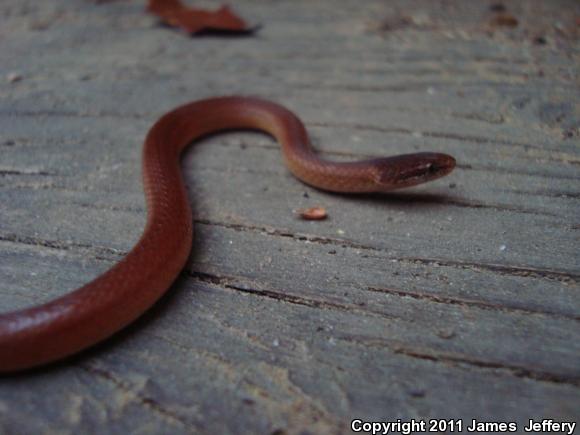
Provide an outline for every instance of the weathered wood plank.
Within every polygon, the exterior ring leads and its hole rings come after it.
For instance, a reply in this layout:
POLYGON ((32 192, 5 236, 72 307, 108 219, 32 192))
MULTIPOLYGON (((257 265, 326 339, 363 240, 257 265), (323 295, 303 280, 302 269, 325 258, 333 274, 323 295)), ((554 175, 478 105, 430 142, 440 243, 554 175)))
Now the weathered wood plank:
POLYGON ((190 38, 157 26, 139 2, 0 2, 3 16, 0 103, 0 272, 2 312, 45 301, 76 288, 114 264, 137 241, 146 219, 140 181, 140 145, 148 128, 158 116, 179 103, 212 95, 239 93, 274 99, 294 110, 305 121, 316 147, 329 158, 342 159, 433 149, 456 155, 460 165, 450 178, 402 194, 356 197, 320 193, 296 181, 283 167, 276 142, 255 132, 215 136, 193 147, 182 159, 195 217, 195 242, 188 266, 167 297, 136 325, 95 349, 46 370, 0 379, 0 433, 346 433, 351 419, 472 418, 523 422, 540 417, 577 421, 580 397, 580 280, 578 226, 580 179, 577 22, 580 6, 572 1, 509 1, 504 5, 519 21, 515 28, 492 27, 489 4, 457 1, 333 2, 237 2, 236 9, 251 21, 265 24, 256 36, 238 39, 217 37, 190 38), (292 210, 310 205, 325 205, 331 217, 323 222, 299 221, 292 210), (23 76, 19 82, 6 80, 13 71, 23 76))

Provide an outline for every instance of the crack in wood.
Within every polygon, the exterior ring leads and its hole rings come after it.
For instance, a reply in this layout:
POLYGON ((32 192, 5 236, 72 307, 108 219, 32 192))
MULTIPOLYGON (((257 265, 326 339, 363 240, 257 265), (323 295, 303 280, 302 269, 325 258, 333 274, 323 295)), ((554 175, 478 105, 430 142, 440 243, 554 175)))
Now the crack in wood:
POLYGON ((498 192, 505 193, 513 193, 521 195, 530 196, 543 196, 552 198, 567 199, 580 199, 580 192, 561 191, 555 190, 549 190, 541 189, 535 190, 509 189, 497 189, 498 192))
POLYGON ((530 214, 538 216, 561 217, 561 215, 546 211, 541 211, 518 206, 505 204, 491 204, 474 201, 464 200, 446 198, 442 198, 437 202, 443 205, 447 205, 465 208, 480 209, 490 209, 498 211, 505 211, 526 214, 530 214))
POLYGON ((551 311, 542 311, 510 305, 502 305, 480 300, 471 300, 425 293, 414 292, 390 288, 378 287, 366 287, 365 289, 372 292, 394 295, 402 297, 408 297, 416 300, 425 301, 447 305, 456 305, 466 307, 473 307, 485 310, 510 313, 511 312, 527 315, 537 315, 548 316, 556 318, 565 318, 576 321, 580 321, 580 315, 576 316, 563 313, 559 313, 551 311))
MULTIPOLYGON (((467 262, 437 258, 417 257, 401 257, 385 255, 374 257, 386 260, 415 264, 432 265, 479 271, 485 270, 501 275, 553 280, 569 284, 580 282, 580 273, 559 270, 534 268, 529 266, 505 265, 490 263, 467 262)), ((289 238, 301 242, 338 246, 345 248, 388 254, 384 249, 347 240, 292 232, 288 230, 228 222, 221 222, 196 218, 193 223, 230 229, 239 232, 254 232, 270 236, 289 238)), ((36 237, 24 236, 13 234, 0 234, 0 241, 65 250, 72 248, 77 248, 97 251, 94 255, 112 255, 120 258, 129 252, 105 247, 100 247, 88 244, 41 239, 36 237)))
POLYGON ((411 357, 448 365, 452 365, 463 364, 473 368, 488 370, 499 370, 504 371, 515 377, 537 381, 559 384, 564 384, 575 387, 580 387, 580 376, 554 373, 543 370, 537 370, 526 367, 500 362, 488 361, 480 360, 457 355, 453 355, 449 353, 442 353, 426 352, 411 348, 405 344, 399 343, 393 343, 385 339, 349 336, 343 336, 336 339, 357 344, 379 347, 386 347, 395 353, 411 357))
POLYGON ((0 110, 0 117, 60 117, 83 118, 111 118, 115 119, 119 118, 126 119, 152 119, 156 114, 136 113, 127 113, 107 111, 83 112, 78 111, 56 110, 46 110, 0 110))
POLYGON ((286 230, 263 226, 259 226, 229 222, 214 221, 207 219, 195 218, 194 222, 201 225, 214 226, 230 229, 240 232, 250 231, 270 236, 275 236, 294 239, 294 240, 327 245, 328 244, 349 248, 376 251, 381 251, 380 249, 344 239, 340 239, 299 233, 295 233, 290 230, 286 230))
MULTIPOLYGON (((430 360, 440 363, 461 363, 480 368, 506 370, 516 377, 526 378, 539 381, 568 384, 580 387, 580 377, 563 375, 540 371, 518 366, 454 356, 419 352, 413 349, 404 348, 385 341, 380 345, 390 348, 393 352, 416 358, 430 360)), ((390 319, 394 318, 383 313, 371 311, 346 304, 322 301, 263 289, 254 289, 248 286, 236 284, 234 278, 215 275, 202 272, 187 272, 188 275, 200 281, 237 291, 251 294, 297 305, 320 309, 338 310, 348 312, 360 312, 390 319)), ((472 305, 480 308, 501 309, 505 308, 481 302, 459 300, 428 295, 411 294, 390 289, 384 289, 369 287, 369 291, 389 292, 398 295, 430 300, 439 303, 465 305, 472 305)), ((5 240, 66 250, 72 247, 90 248, 90 245, 55 242, 40 240, 35 238, 9 237, 1 236, 0 240, 5 240)), ((153 399, 141 398, 141 404, 153 407, 158 405, 153 399)), ((362 344, 368 345, 376 344, 376 339, 362 344)), ((99 372, 99 376, 106 377, 110 380, 106 373, 99 372)), ((424 259, 411 259, 423 263, 424 259)), ((118 387, 123 388, 123 384, 118 387)))
POLYGON ((40 170, 41 171, 30 169, 31 170, 15 169, 0 169, 0 176, 7 176, 11 175, 24 176, 56 176, 61 175, 56 173, 40 170))
POLYGON ((499 124, 503 124, 505 121, 504 117, 500 114, 491 114, 472 112, 473 113, 451 112, 450 115, 455 118, 460 119, 464 119, 473 120, 490 124, 498 125, 499 124))
MULTIPOLYGON (((428 265, 444 266, 464 269, 485 270, 504 275, 545 279, 552 279, 563 282, 580 282, 580 273, 550 269, 543 269, 526 266, 516 266, 487 263, 466 262, 434 258, 413 257, 379 256, 375 257, 387 260, 428 265)), ((291 231, 259 226, 213 221, 206 219, 195 219, 194 223, 232 229, 236 231, 249 231, 271 236, 276 236, 293 239, 297 241, 337 246, 380 253, 389 254, 386 250, 376 247, 341 239, 297 233, 291 231)))
POLYGON ((466 262, 455 260, 448 260, 433 258, 409 257, 400 257, 398 261, 408 262, 418 264, 444 266, 480 271, 484 270, 496 273, 500 275, 505 275, 523 277, 529 277, 541 279, 549 279, 565 283, 576 283, 580 282, 580 274, 569 271, 562 271, 550 269, 540 269, 527 266, 505 265, 490 263, 482 263, 466 262))
POLYGON ((509 372, 514 376, 520 378, 524 378, 538 381, 569 385, 577 387, 580 387, 580 376, 573 376, 557 374, 545 371, 534 370, 519 366, 471 359, 446 355, 423 354, 407 349, 398 348, 396 353, 404 354, 408 356, 440 362, 455 363, 460 363, 475 367, 486 369, 492 369, 505 370, 509 372))
POLYGON ((77 367, 91 374, 107 381, 125 394, 134 397, 137 403, 161 416, 165 420, 178 425, 190 428, 192 427, 190 423, 185 420, 176 413, 164 406, 157 400, 150 396, 146 396, 139 392, 132 389, 129 383, 119 378, 106 369, 86 364, 81 364, 77 367))
MULTIPOLYGON (((465 170, 470 170, 486 172, 495 172, 501 174, 516 175, 520 175, 543 178, 551 181, 555 180, 572 180, 577 181, 579 176, 571 175, 566 175, 554 173, 548 173, 525 169, 510 167, 499 167, 481 164, 463 164, 459 163, 455 167, 465 170)), ((562 159, 557 162, 563 163, 562 159)))
MULTIPOLYGON (((424 293, 412 292, 397 289, 367 286, 369 287, 359 287, 364 290, 379 293, 394 295, 402 298, 407 297, 418 300, 449 305, 455 305, 497 312, 516 313, 527 315, 539 315, 562 319, 567 319, 580 322, 580 315, 576 316, 552 311, 543 311, 511 306, 501 305, 481 300, 472 300, 424 293)), ((353 311, 354 305, 325 302, 268 290, 256 289, 246 285, 234 284, 244 278, 227 277, 198 271, 187 271, 188 276, 226 288, 259 295, 282 301, 316 308, 337 309, 344 311, 353 311)), ((384 313, 366 309, 358 309, 366 313, 378 314, 384 318, 384 313)), ((391 316, 387 318, 395 318, 391 316)))
MULTIPOLYGON (((369 291, 393 294, 403 297, 408 297, 440 303, 470 306, 485 309, 519 312, 525 314, 536 314, 576 320, 580 320, 580 316, 572 315, 550 311, 533 310, 526 308, 493 304, 482 300, 468 300, 423 293, 416 293, 389 288, 371 287, 363 288, 369 291)), ((74 249, 91 250, 95 259, 110 262, 114 260, 110 257, 122 258, 128 252, 104 247, 98 247, 88 244, 39 239, 35 237, 20 236, 12 234, 0 235, 0 241, 67 251, 74 249)), ((261 234, 289 237, 301 242, 306 241, 313 243, 332 244, 340 244, 341 247, 364 250, 381 250, 374 248, 337 239, 327 239, 271 230, 264 228, 243 226, 239 224, 226 224, 211 222, 204 220, 195 220, 197 224, 223 227, 237 231, 254 231, 259 230, 261 234)), ((486 269, 501 274, 505 272, 506 266, 497 265, 453 262, 434 259, 411 257, 405 258, 401 257, 387 258, 380 256, 371 256, 379 259, 402 261, 413 264, 418 264, 457 267, 464 269, 477 270, 486 269)), ((510 267, 507 274, 516 276, 553 279, 564 282, 578 282, 578 275, 575 281, 569 275, 561 273, 554 277, 554 271, 525 268, 518 268, 510 267)), ((282 295, 264 290, 258 290, 252 289, 251 292, 278 299, 287 298, 286 302, 291 302, 313 307, 322 307, 325 303, 327 308, 334 308, 350 310, 350 306, 314 300, 302 299, 288 295, 282 295)), ((244 288, 233 287, 233 289, 244 291, 244 288)), ((216 278, 215 284, 223 284, 216 278)), ((206 274, 205 278, 209 279, 210 275, 206 274)), ((196 277, 202 279, 201 275, 196 277)))
POLYGON ((67 242, 55 240, 49 240, 37 238, 38 237, 24 236, 10 233, 8 234, 0 234, 0 242, 7 242, 31 246, 36 246, 53 249, 68 251, 72 249, 78 249, 91 250, 97 259, 104 259, 98 256, 107 255, 112 255, 116 257, 123 257, 127 252, 122 251, 111 248, 92 245, 90 244, 74 242, 67 242))
MULTIPOLYGON (((504 370, 517 377, 530 379, 538 381, 567 384, 580 387, 580 376, 563 375, 539 370, 535 370, 525 367, 498 362, 479 360, 471 358, 444 353, 424 352, 379 338, 369 339, 365 337, 341 336, 336 339, 359 344, 384 347, 395 353, 414 358, 422 359, 444 364, 459 363, 482 369, 497 369, 504 370)), ((220 276, 208 273, 189 271, 187 275, 202 282, 209 283, 220 287, 264 297, 297 305, 305 306, 311 308, 318 308, 350 312, 363 311, 366 315, 367 311, 358 309, 345 304, 329 303, 287 294, 270 290, 254 289, 247 286, 234 285, 235 279, 231 277, 220 276)), ((391 315, 388 319, 395 319, 391 315)))
POLYGON ((186 271, 188 276, 202 282, 212 284, 224 288, 267 298, 282 302, 314 308, 320 309, 337 310, 351 313, 361 311, 367 314, 372 314, 383 318, 392 319, 396 318, 377 311, 359 309, 356 305, 344 304, 319 300, 270 290, 260 289, 256 289, 246 285, 235 284, 238 280, 232 277, 220 276, 204 272, 194 271, 186 271))

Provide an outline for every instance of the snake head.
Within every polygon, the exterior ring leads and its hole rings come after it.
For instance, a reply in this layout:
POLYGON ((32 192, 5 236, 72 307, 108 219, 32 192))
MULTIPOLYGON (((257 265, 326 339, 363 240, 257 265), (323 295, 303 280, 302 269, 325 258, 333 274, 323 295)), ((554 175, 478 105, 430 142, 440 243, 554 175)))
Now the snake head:
POLYGON ((388 191, 413 186, 437 179, 447 175, 455 168, 456 160, 451 156, 439 153, 427 153, 422 153, 408 154, 378 159, 375 162, 374 180, 377 185, 377 191, 388 191))

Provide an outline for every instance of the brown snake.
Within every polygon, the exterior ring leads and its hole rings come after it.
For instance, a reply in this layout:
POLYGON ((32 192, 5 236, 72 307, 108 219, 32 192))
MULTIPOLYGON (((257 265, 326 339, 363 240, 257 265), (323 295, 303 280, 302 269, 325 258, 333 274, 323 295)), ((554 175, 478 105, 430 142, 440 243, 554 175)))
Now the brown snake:
POLYGON ((338 192, 383 192, 424 183, 449 174, 455 166, 455 158, 439 153, 418 153, 354 162, 334 162, 323 160, 312 151, 304 125, 293 113, 281 106, 264 100, 236 96, 207 99, 187 104, 166 114, 156 122, 147 135, 143 151, 143 177, 148 213, 147 224, 139 241, 123 259, 106 272, 84 286, 45 304, 0 315, 0 373, 25 369, 60 359, 90 346, 110 336, 132 322, 157 301, 168 289, 186 263, 192 243, 192 217, 179 167, 180 154, 190 142, 210 133, 235 129, 258 129, 269 133, 280 142, 285 162, 292 173, 304 182, 320 189, 338 192))

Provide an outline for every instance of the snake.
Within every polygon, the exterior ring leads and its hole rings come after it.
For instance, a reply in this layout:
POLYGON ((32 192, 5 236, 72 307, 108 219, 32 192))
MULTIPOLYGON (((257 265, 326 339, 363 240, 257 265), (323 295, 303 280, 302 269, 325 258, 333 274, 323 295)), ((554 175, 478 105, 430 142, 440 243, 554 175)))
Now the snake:
POLYGON ((151 307, 170 287, 185 266, 191 250, 193 235, 193 218, 180 168, 180 157, 184 149, 192 142, 210 134, 231 130, 258 130, 269 134, 279 142, 287 169, 302 182, 325 191, 352 193, 385 192, 429 182, 449 174, 457 163, 452 156, 440 153, 424 152, 348 162, 325 160, 312 148, 305 126, 295 114, 279 104, 258 98, 243 96, 224 96, 195 101, 176 108, 162 116, 147 133, 142 152, 142 174, 147 210, 147 218, 144 230, 137 243, 119 262, 87 284, 45 303, 0 315, 0 373, 9 373, 29 369, 63 359, 106 339, 130 324, 151 307))

